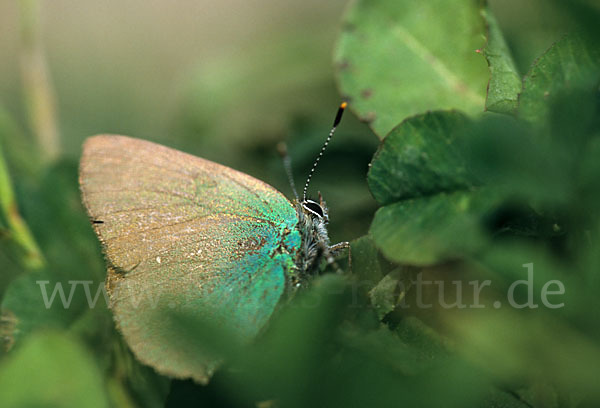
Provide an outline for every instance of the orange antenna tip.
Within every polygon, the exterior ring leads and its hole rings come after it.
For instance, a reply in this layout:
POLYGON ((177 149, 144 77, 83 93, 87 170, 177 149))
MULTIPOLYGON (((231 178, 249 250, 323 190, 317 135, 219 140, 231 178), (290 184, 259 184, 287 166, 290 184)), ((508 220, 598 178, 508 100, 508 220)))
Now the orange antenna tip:
POLYGON ((342 116, 343 112, 347 105, 347 102, 343 101, 340 105, 335 118, 334 120, 333 127, 334 128, 340 123, 342 116))

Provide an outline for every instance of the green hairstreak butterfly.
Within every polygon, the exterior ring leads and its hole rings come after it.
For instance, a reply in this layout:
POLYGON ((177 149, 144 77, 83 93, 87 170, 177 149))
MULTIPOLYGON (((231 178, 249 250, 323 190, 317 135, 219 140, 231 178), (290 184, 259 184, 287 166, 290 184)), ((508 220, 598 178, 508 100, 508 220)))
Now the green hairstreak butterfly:
POLYGON ((210 161, 150 142, 124 136, 102 135, 91 137, 84 144, 79 173, 82 198, 95 230, 102 244, 107 264, 107 287, 115 320, 125 339, 139 360, 165 374, 177 377, 191 377, 200 382, 207 382, 216 363, 205 356, 182 353, 175 340, 151 311, 163 308, 184 309, 187 313, 226 328, 242 341, 250 341, 263 328, 286 292, 303 285, 324 259, 332 264, 335 255, 349 244, 330 245, 327 229, 328 213, 322 197, 318 202, 306 198, 307 188, 315 168, 341 119, 346 103, 338 109, 333 127, 309 174, 301 199, 290 201, 273 187, 248 175, 210 161), (165 338, 174 344, 165 344, 165 338))

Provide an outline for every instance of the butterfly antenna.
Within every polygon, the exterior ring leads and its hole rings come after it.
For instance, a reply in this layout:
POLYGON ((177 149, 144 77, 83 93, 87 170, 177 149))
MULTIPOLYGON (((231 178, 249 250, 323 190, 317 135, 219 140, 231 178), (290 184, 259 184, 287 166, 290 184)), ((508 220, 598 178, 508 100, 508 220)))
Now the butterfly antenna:
POLYGON ((327 138, 322 147, 320 152, 315 161, 310 171, 306 182, 304 187, 303 194, 303 201, 306 201, 307 190, 312 177, 315 170, 319 162, 334 134, 336 129, 340 122, 344 111, 347 106, 347 102, 342 102, 338 110, 332 127, 327 138))
POLYGON ((291 158, 288 153, 287 147, 285 142, 279 142, 277 148, 279 153, 282 158, 284 167, 291 187, 295 197, 296 201, 299 202, 299 198, 293 177, 291 162, 291 158))

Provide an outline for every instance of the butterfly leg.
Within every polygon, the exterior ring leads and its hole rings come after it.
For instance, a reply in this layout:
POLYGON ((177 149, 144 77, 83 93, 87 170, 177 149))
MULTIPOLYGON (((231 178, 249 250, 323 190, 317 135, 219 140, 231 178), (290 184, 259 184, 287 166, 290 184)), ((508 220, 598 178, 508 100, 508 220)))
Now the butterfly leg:
POLYGON ((332 265, 336 270, 336 272, 341 273, 341 269, 335 261, 335 258, 338 257, 343 250, 348 249, 348 267, 351 273, 352 269, 351 247, 349 242, 341 242, 331 246, 327 248, 326 257, 327 263, 332 265))

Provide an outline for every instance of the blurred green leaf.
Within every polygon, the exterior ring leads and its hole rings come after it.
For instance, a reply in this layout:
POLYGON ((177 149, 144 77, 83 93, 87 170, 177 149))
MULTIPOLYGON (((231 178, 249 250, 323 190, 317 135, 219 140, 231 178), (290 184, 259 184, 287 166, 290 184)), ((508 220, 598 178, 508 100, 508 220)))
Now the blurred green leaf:
POLYGON ((451 352, 450 342, 418 318, 411 316, 402 319, 395 329, 396 333, 403 342, 411 347, 415 358, 426 363, 429 363, 436 359, 449 356, 451 352))
POLYGON ((457 142, 457 149, 464 159, 471 174, 477 175, 481 183, 492 187, 507 196, 534 203, 565 203, 572 193, 572 175, 569 171, 573 158, 566 155, 563 146, 545 138, 537 129, 524 122, 507 115, 485 114, 471 125, 457 142))
POLYGON ((508 47, 496 19, 487 6, 482 11, 487 23, 487 42, 483 50, 483 52, 488 62, 490 77, 488 84, 486 102, 486 110, 501 113, 513 113, 516 109, 518 105, 518 97, 521 90, 521 78, 518 72, 508 47))
POLYGON ((408 116, 429 110, 455 108, 471 113, 484 111, 486 84, 489 78, 483 56, 475 52, 484 45, 485 29, 479 2, 471 0, 461 0, 450 3, 442 0, 424 2, 416 0, 360 0, 352 3, 346 14, 335 54, 338 80, 342 94, 351 98, 351 107, 363 121, 367 121, 381 139, 395 126, 408 116))
POLYGON ((534 122, 543 123, 549 121, 549 99, 562 90, 575 88, 583 82, 597 81, 600 74, 600 50, 598 41, 585 41, 580 35, 572 34, 562 38, 535 62, 526 76, 523 83, 523 91, 520 96, 518 113, 520 117, 534 122))
MULTIPOLYGON (((447 354, 435 352, 435 357, 423 359, 423 353, 419 352, 417 347, 405 343, 401 337, 384 325, 382 325, 375 330, 365 330, 358 327, 344 327, 342 331, 342 339, 343 343, 347 348, 356 350, 357 352, 366 354, 367 358, 384 368, 391 369, 400 374, 410 376, 422 373, 426 371, 439 362, 438 358, 448 357, 447 354)), ((418 347, 430 348, 431 339, 422 339, 423 341, 418 347)))
POLYGON ((101 251, 87 215, 84 210, 81 200, 77 176, 78 163, 72 160, 61 160, 49 166, 35 185, 28 185, 23 187, 19 194, 20 200, 23 204, 23 215, 27 220, 44 254, 48 260, 48 271, 57 279, 94 280, 94 288, 100 282, 104 281, 105 273, 105 267, 102 260, 101 251))
POLYGON ((368 282, 367 284, 371 287, 383 277, 384 271, 383 272, 384 265, 381 264, 382 261, 378 255, 379 253, 371 237, 367 235, 355 240, 351 242, 351 251, 352 273, 356 275, 357 279, 361 282, 368 282))
POLYGON ((471 122, 461 113, 438 111, 409 118, 391 132, 382 143, 372 162, 368 177, 369 185, 377 201, 385 206, 376 212, 370 231, 375 244, 388 259, 400 263, 418 265, 426 265, 442 261, 479 248, 487 241, 483 230, 482 219, 498 202, 492 189, 480 189, 475 176, 469 172, 461 149, 457 147, 458 140, 464 138, 471 122))
POLYGON ((556 7, 558 14, 565 20, 575 22, 572 25, 582 36, 587 37, 590 42, 596 41, 600 34, 600 28, 597 23, 600 19, 600 3, 594 0, 550 0, 549 5, 556 7))
POLYGON ((21 193, 25 217, 32 226, 33 231, 48 261, 47 266, 43 269, 24 275, 13 281, 6 291, 2 303, 2 308, 14 313, 17 321, 14 339, 18 341, 36 328, 50 327, 55 328, 65 328, 88 309, 91 302, 96 298, 96 308, 107 310, 107 304, 102 292, 104 285, 104 268, 97 243, 81 204, 77 182, 77 166, 71 162, 62 162, 50 168, 36 186, 30 186, 21 193), (89 291, 89 299, 85 290, 86 285, 89 291))
POLYGON ((496 390, 492 390, 484 406, 492 408, 529 408, 532 406, 527 403, 518 399, 510 393, 505 391, 496 390))
MULTIPOLYGON (((382 325, 377 329, 367 331, 356 327, 345 328, 342 332, 339 357, 326 373, 333 384, 329 387, 323 389, 324 398, 328 406, 400 406, 423 407, 439 406, 452 407, 479 407, 487 397, 490 385, 487 378, 477 370, 437 348, 435 340, 425 335, 418 340, 412 339, 407 342, 395 332, 382 325), (344 389, 342 393, 335 393, 335 389, 344 389)), ((412 327, 417 333, 424 325, 412 327)))
POLYGON ((380 320, 387 314, 395 309, 400 296, 403 296, 403 293, 398 293, 399 282, 400 280, 399 272, 398 271, 392 272, 384 276, 369 292, 371 303, 377 313, 380 320))
POLYGON ((487 243, 487 235, 482 223, 483 219, 498 203, 494 194, 488 189, 470 191, 444 192, 435 195, 401 201, 381 208, 376 212, 370 231, 376 245, 388 259, 399 263, 415 265, 430 265, 476 251, 487 243))
POLYGON ((388 273, 375 285, 369 290, 368 294, 371 306, 375 311, 380 321, 387 320, 387 315, 400 307, 404 306, 405 298, 407 294, 411 290, 415 277, 419 271, 417 268, 413 268, 406 266, 395 266, 397 267, 388 273))
POLYGON ((445 325, 461 341, 456 344, 457 348, 464 357, 478 365, 498 380, 514 384, 519 382, 544 383, 548 382, 571 394, 584 396, 592 401, 599 401, 600 395, 595 374, 600 363, 600 350, 596 342, 573 329, 563 319, 558 319, 549 310, 539 310, 524 312, 504 307, 498 310, 482 309, 475 313, 456 313, 446 316, 445 325))
POLYGON ((15 320, 14 330, 12 334, 14 341, 18 343, 26 338, 31 333, 38 329, 48 328, 59 329, 65 329, 81 314, 85 307, 85 299, 82 286, 72 286, 65 280, 58 280, 48 271, 44 270, 29 273, 14 280, 9 286, 2 302, 2 311, 11 313, 15 320))
POLYGON ((3 317, 7 318, 6 324, 0 324, 0 335, 4 335, 9 346, 15 346, 15 353, 40 329, 51 329, 69 333, 86 343, 94 353, 98 367, 106 377, 110 400, 116 405, 129 407, 146 406, 158 406, 165 399, 168 388, 164 378, 158 376, 152 369, 140 365, 117 337, 119 335, 114 327, 114 323, 106 307, 106 300, 102 291, 104 282, 87 281, 90 298, 88 298, 83 284, 79 281, 61 279, 46 270, 29 273, 14 280, 11 284, 2 304, 3 317), (96 303, 92 309, 89 301, 93 303, 96 298, 96 303))
MULTIPOLYGON (((517 393, 522 400, 531 406, 536 407, 540 407, 557 408, 561 407, 558 393, 555 387, 547 383, 541 383, 537 382, 527 388, 517 390, 517 393)), ((570 406, 578 406, 574 404, 570 406)), ((566 403, 565 406, 569 406, 566 403)))
MULTIPOLYGON (((143 365, 137 361, 125 343, 123 339, 118 339, 113 337, 109 343, 113 348, 109 351, 112 363, 107 371, 107 387, 112 406, 125 407, 163 407, 168 394, 171 382, 169 378, 161 376, 153 369, 143 365)), ((116 331, 112 331, 113 335, 117 335, 116 331)))
POLYGON ((599 315, 600 310, 596 304, 594 290, 588 290, 584 275, 585 271, 580 270, 577 265, 567 262, 556 254, 551 251, 552 247, 544 242, 534 242, 523 239, 512 238, 497 243, 476 256, 479 261, 492 271, 489 277, 493 282, 495 289, 507 294, 511 285, 518 281, 522 282, 515 287, 512 297, 515 302, 520 305, 531 304, 535 308, 549 308, 544 302, 554 305, 560 305, 552 310, 554 318, 569 319, 572 325, 577 327, 581 332, 593 337, 598 335, 598 330, 593 326, 589 326, 590 319, 595 320, 599 315), (541 294, 546 290, 553 291, 560 287, 564 288, 562 294, 545 296, 541 294))
MULTIPOLYGON (((596 219, 588 228, 580 239, 576 241, 576 247, 580 253, 578 261, 582 279, 588 284, 585 286, 586 292, 593 297, 600 286, 600 220, 596 219)), ((595 307, 591 310, 600 320, 600 302, 596 302, 595 307)))
POLYGON ((79 341, 58 332, 42 332, 31 337, 23 345, 0 364, 0 392, 2 396, 2 405, 9 407, 29 407, 36 406, 59 407, 109 407, 104 387, 102 376, 91 355, 79 341))
POLYGON ((472 124, 460 141, 458 148, 468 164, 470 172, 477 175, 481 182, 493 188, 519 206, 524 207, 531 206, 535 211, 538 225, 546 231, 540 229, 536 232, 546 236, 565 234, 567 227, 585 227, 590 221, 600 200, 598 175, 600 171, 596 158, 599 145, 598 136, 600 129, 600 100, 597 82, 584 82, 556 92, 554 96, 548 98, 548 122, 534 124, 504 115, 487 114, 472 124), (554 231, 549 231, 548 225, 549 221, 554 231))

